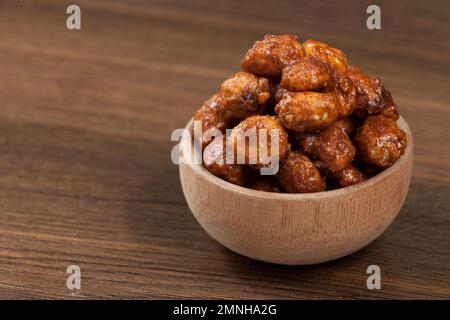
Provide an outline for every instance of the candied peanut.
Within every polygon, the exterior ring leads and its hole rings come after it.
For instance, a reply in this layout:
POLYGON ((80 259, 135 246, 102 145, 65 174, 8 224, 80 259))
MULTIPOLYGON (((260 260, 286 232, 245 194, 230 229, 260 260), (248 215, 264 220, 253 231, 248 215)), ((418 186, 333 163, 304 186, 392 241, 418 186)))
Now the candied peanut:
POLYGON ((377 115, 379 116, 369 116, 358 130, 355 138, 355 142, 360 156, 366 163, 376 165, 384 168, 392 166, 400 156, 404 154, 407 144, 405 132, 399 128, 394 120, 383 116, 377 115))
POLYGON ((239 185, 244 185, 245 181, 245 176, 244 171, 242 165, 233 163, 229 164, 227 161, 227 152, 232 152, 226 148, 232 148, 232 144, 230 142, 227 147, 226 137, 217 137, 208 144, 204 150, 203 155, 203 160, 205 168, 209 171, 216 176, 224 179, 232 183, 239 185))
POLYGON ((280 84, 281 87, 291 91, 311 91, 318 90, 327 85, 330 77, 330 72, 328 66, 324 63, 312 57, 306 57, 285 67, 282 72, 282 76, 280 84))
POLYGON ((347 134, 348 137, 352 137, 354 133, 355 133, 357 128, 357 124, 356 120, 350 117, 345 117, 335 122, 333 125, 339 127, 343 132, 347 134))
POLYGON ((318 139, 313 150, 314 156, 323 163, 326 168, 331 172, 336 172, 349 167, 355 156, 355 148, 347 135, 338 127, 333 125, 318 134, 318 139))
POLYGON ((305 53, 304 49, 298 41, 297 37, 293 35, 282 35, 278 36, 270 35, 266 35, 262 41, 256 41, 253 47, 249 49, 245 56, 241 62, 242 69, 255 75, 271 77, 279 77, 284 67, 294 61, 297 61, 306 54, 305 53))
POLYGON ((203 133, 202 140, 202 144, 204 148, 210 141, 205 137, 205 133, 209 130, 216 129, 225 134, 226 129, 232 126, 232 124, 236 119, 226 105, 224 100, 219 94, 215 94, 215 95, 205 102, 201 108, 195 113, 194 117, 194 121, 200 121, 202 126, 203 133))
POLYGON ((237 72, 234 76, 224 81, 220 87, 220 94, 230 111, 236 118, 243 119, 249 116, 259 114, 263 112, 264 103, 270 98, 269 87, 269 80, 265 78, 256 76, 247 72, 237 72))
POLYGON ((398 107, 394 102, 391 94, 384 86, 379 78, 370 77, 363 74, 360 69, 352 66, 350 66, 347 74, 356 86, 357 94, 357 108, 365 110, 368 115, 381 115, 398 121, 399 115, 398 107))
POLYGON ((282 187, 289 193, 304 193, 325 191, 326 187, 325 181, 318 170, 307 156, 298 151, 290 151, 285 159, 281 164, 278 174, 278 179, 282 187))
POLYGON ((318 41, 312 40, 308 40, 303 42, 303 46, 306 52, 306 55, 311 56, 328 63, 339 72, 345 72, 347 69, 347 62, 345 54, 341 50, 334 48, 327 44, 318 41))
POLYGON ((318 139, 318 134, 308 133, 294 133, 294 137, 299 147, 306 155, 311 156, 312 156, 318 139))
POLYGON ((260 78, 246 72, 238 72, 232 77, 226 80, 221 84, 220 91, 204 103, 202 107, 195 113, 194 120, 202 122, 203 135, 202 142, 204 147, 209 141, 205 137, 205 133, 210 129, 216 129, 223 133, 240 119, 244 119, 252 115, 261 114, 264 110, 264 106, 270 95, 269 91, 270 87, 268 79, 260 77, 260 78))
POLYGON ((353 112, 356 107, 357 103, 357 91, 355 86, 353 82, 347 75, 343 73, 333 72, 331 78, 330 85, 326 88, 325 92, 333 92, 336 96, 338 114, 338 118, 349 116, 353 112))
POLYGON ((367 178, 364 172, 363 172, 353 165, 351 165, 344 170, 334 173, 334 177, 337 181, 340 187, 346 187, 352 185, 357 184, 366 180, 367 178))
POLYGON ((281 123, 287 128, 299 132, 315 132, 325 128, 333 123, 337 118, 336 100, 334 94, 330 93, 304 92, 290 92, 283 95, 283 97, 277 105, 274 111, 277 113, 281 123))
POLYGON ((237 154, 240 152, 239 147, 245 147, 245 163, 253 165, 258 168, 262 167, 266 167, 270 165, 270 163, 265 163, 264 157, 273 157, 278 156, 279 161, 284 158, 290 147, 288 140, 288 136, 285 130, 281 125, 278 119, 274 116, 253 116, 244 120, 240 123, 232 130, 231 137, 233 141, 236 153, 237 154), (272 150, 272 146, 273 142, 271 138, 272 132, 278 134, 278 150, 272 150), (262 130, 265 130, 266 136, 261 136, 262 130), (253 144, 251 138, 252 134, 255 134, 253 144), (254 155, 256 159, 252 160, 252 155, 254 155))
POLYGON ((274 106, 283 98, 284 94, 288 93, 289 91, 286 89, 281 87, 279 82, 273 81, 271 81, 270 90, 270 97, 268 103, 274 106))

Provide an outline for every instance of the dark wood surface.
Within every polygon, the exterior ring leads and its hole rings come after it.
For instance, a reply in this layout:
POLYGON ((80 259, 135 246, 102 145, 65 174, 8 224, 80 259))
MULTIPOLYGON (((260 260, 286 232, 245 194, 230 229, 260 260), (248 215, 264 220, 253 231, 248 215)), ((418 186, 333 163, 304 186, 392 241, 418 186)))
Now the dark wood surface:
POLYGON ((67 1, 1 1, 0 9, 0 298, 298 298, 450 298, 450 79, 450 6, 448 1, 400 1, 378 2, 382 10, 382 30, 370 31, 365 26, 369 1, 203 1, 193 0, 165 1, 77 1, 82 10, 82 31, 68 31, 65 25, 67 1), (184 125, 203 101, 215 92, 222 80, 238 70, 238 63, 248 47, 265 33, 290 33, 331 43, 345 51, 351 63, 360 66, 368 73, 381 77, 394 96, 415 136, 415 164, 410 191, 398 219, 378 240, 351 256, 317 266, 285 267, 253 261, 229 251, 210 238, 198 225, 187 207, 180 186, 177 167, 170 160, 172 130, 184 125), (79 265, 82 273, 81 291, 73 292, 66 288, 66 267, 72 264, 79 265), (382 274, 382 289, 369 291, 366 287, 366 268, 373 264, 380 265, 382 274))

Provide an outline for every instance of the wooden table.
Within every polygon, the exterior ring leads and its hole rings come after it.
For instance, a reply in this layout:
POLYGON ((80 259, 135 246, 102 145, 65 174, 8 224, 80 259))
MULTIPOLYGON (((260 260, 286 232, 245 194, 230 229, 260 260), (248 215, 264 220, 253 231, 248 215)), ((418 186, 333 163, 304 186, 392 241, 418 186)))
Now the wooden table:
POLYGON ((382 10, 382 30, 366 29, 366 9, 371 1, 336 2, 235 0, 205 3, 196 0, 122 1, 113 0, 75 1, 82 9, 82 30, 69 31, 66 27, 68 1, 2 1, 0 8, 0 298, 271 298, 302 299, 338 298, 450 298, 450 85, 449 4, 447 0, 430 3, 422 1, 379 2, 382 10), (411 187, 403 209, 395 223, 376 241, 351 256, 317 266, 285 267, 253 261, 229 251, 210 238, 196 222, 186 204, 180 186, 177 167, 170 160, 172 130, 183 126, 202 103, 216 91, 222 80, 238 70, 238 63, 248 47, 265 33, 294 33, 303 39, 314 38, 336 45, 346 52, 351 63, 362 67, 367 73, 380 76, 392 93, 415 134, 415 165, 411 187), (368 290, 366 268, 373 264, 379 265, 382 273, 382 290, 368 290), (77 264, 81 269, 81 291, 66 288, 66 267, 77 264))

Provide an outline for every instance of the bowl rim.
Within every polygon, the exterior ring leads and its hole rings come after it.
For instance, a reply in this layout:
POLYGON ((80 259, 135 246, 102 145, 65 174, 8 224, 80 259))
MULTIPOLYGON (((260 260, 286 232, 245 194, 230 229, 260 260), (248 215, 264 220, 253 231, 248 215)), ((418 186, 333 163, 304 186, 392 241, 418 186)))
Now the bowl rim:
MULTIPOLYGON (((286 200, 290 201, 309 200, 339 197, 361 190, 366 189, 386 179, 392 174, 400 170, 413 156, 413 137, 410 129, 406 121, 401 117, 396 121, 399 127, 406 132, 407 140, 407 146, 404 154, 390 167, 361 183, 338 189, 312 193, 279 193, 256 190, 234 184, 215 176, 206 169, 202 164, 184 163, 180 161, 179 166, 185 165, 190 167, 198 175, 204 178, 218 187, 236 193, 250 197, 273 200, 286 200)), ((193 144, 193 140, 180 139, 180 160, 183 155, 183 146, 188 143, 193 144)), ((193 117, 185 127, 192 135, 193 131, 193 117)))

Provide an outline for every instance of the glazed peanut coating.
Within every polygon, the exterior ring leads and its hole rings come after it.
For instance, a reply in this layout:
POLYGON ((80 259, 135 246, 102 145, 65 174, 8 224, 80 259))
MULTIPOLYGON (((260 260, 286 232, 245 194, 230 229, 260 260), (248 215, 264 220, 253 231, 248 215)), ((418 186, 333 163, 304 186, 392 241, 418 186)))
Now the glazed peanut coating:
POLYGON ((286 89, 281 87, 279 82, 275 81, 271 81, 270 90, 270 97, 268 103, 274 106, 283 98, 284 94, 288 93, 289 91, 286 89))
POLYGON ((334 48, 327 44, 318 41, 312 40, 308 40, 302 43, 307 56, 311 56, 324 62, 328 63, 335 69, 339 72, 345 72, 347 69, 347 60, 345 55, 340 49, 334 48))
POLYGON ((282 71, 284 67, 293 62, 298 60, 305 55, 304 49, 298 41, 297 37, 293 35, 282 35, 276 36, 270 35, 266 35, 262 41, 256 41, 253 47, 249 49, 245 56, 241 62, 242 69, 246 71, 259 76, 276 77, 280 77, 282 71))
POLYGON ((350 115, 356 107, 356 88, 351 79, 346 74, 348 66, 346 56, 341 50, 332 47, 327 44, 313 40, 306 40, 303 44, 307 55, 323 62, 327 63, 332 67, 331 80, 326 92, 335 92, 338 106, 338 118, 350 115))
POLYGON ((275 109, 281 123, 287 128, 299 132, 315 132, 323 129, 332 124, 337 118, 337 111, 335 95, 331 93, 303 92, 290 92, 283 95, 283 97, 277 105, 275 109))
POLYGON ((248 187, 252 189, 261 191, 270 192, 274 192, 278 193, 281 192, 278 180, 273 176, 267 176, 269 175, 265 176, 258 176, 250 181, 248 187))
POLYGON ((281 87, 291 91, 309 91, 318 90, 327 85, 330 77, 330 72, 328 66, 323 62, 312 57, 304 57, 304 58, 285 67, 282 72, 282 76, 280 84, 281 87))
POLYGON ((333 125, 339 127, 343 132, 347 134, 348 137, 352 137, 356 131, 358 125, 357 121, 353 118, 349 117, 345 117, 335 122, 333 125))
POLYGON ((312 150, 312 153, 316 159, 320 161, 326 169, 333 173, 340 171, 349 167, 355 156, 356 150, 348 136, 337 126, 333 125, 320 132, 312 150))
MULTIPOLYGON (((242 165, 231 163, 230 165, 227 161, 227 152, 231 152, 232 145, 230 142, 227 147, 226 137, 217 137, 209 143, 204 150, 203 155, 203 162, 206 169, 216 176, 224 179, 232 183, 239 185, 244 185, 245 181, 245 177, 244 170, 242 165)), ((232 158, 231 156, 228 158, 232 158)))
POLYGON ((280 160, 285 158, 286 154, 290 148, 288 141, 288 136, 286 131, 275 116, 252 116, 239 123, 232 131, 231 136, 235 149, 236 154, 239 155, 240 150, 244 150, 243 147, 245 147, 245 164, 251 164, 258 168, 271 165, 263 158, 270 157, 274 157, 278 156, 280 160), (273 133, 278 135, 278 150, 273 150, 272 146, 273 142, 271 136, 273 133), (254 136, 253 144, 251 137, 249 140, 248 136, 254 136), (251 155, 255 155, 255 159, 252 159, 251 155))
POLYGON ((204 148, 209 141, 206 136, 207 131, 211 129, 216 129, 223 133, 224 133, 226 129, 231 127, 233 122, 235 121, 235 118, 229 109, 223 98, 219 94, 215 94, 215 95, 205 102, 201 108, 195 113, 194 117, 194 121, 200 121, 202 126, 203 133, 202 140, 202 144, 204 148))
POLYGON ((331 77, 329 86, 327 86, 325 92, 331 92, 335 94, 336 98, 337 110, 338 114, 338 118, 342 118, 350 115, 354 110, 357 105, 357 90, 352 80, 345 74, 334 71, 331 77))
POLYGON ((313 156, 314 149, 316 148, 316 144, 318 139, 318 134, 308 133, 294 133, 294 137, 299 147, 305 154, 309 156, 313 156))
POLYGON ((226 80, 221 84, 220 93, 230 111, 236 118, 243 119, 249 116, 262 113, 264 104, 270 98, 269 87, 269 80, 265 78, 256 76, 247 72, 238 72, 233 76, 226 80))
POLYGON ((289 193, 301 193, 320 192, 326 189, 325 181, 318 170, 307 156, 298 151, 290 151, 285 159, 281 164, 278 174, 278 179, 282 187, 289 193))
POLYGON ((357 93, 357 108, 362 109, 369 115, 381 115, 398 121, 399 115, 398 107, 394 102, 391 94, 384 86, 379 78, 370 77, 362 73, 359 68, 349 66, 347 74, 350 79, 352 80, 356 87, 357 93))
MULTIPOLYGON (((269 82, 267 78, 258 77, 246 72, 238 72, 233 76, 226 80, 221 84, 220 91, 203 104, 204 105, 195 113, 194 120, 202 122, 203 133, 210 129, 217 129, 223 133, 235 123, 240 119, 244 119, 249 116, 262 113, 264 109, 264 105, 270 96, 269 89, 269 82)), ((209 142, 206 138, 203 138, 203 145, 209 142)))
POLYGON ((340 187, 345 187, 363 182, 367 179, 365 173, 360 170, 355 166, 354 165, 350 165, 349 167, 341 171, 335 172, 334 177, 337 181, 340 187))
MULTIPOLYGON (((386 96, 386 103, 384 103, 379 111, 371 114, 379 114, 385 117, 387 117, 392 119, 396 121, 400 118, 399 108, 398 107, 394 102, 391 93, 387 90, 384 91, 384 92, 386 96)), ((368 109, 369 111, 370 113, 370 109, 368 109)))
POLYGON ((377 116, 369 116, 358 130, 355 139, 355 143, 358 149, 359 154, 366 163, 375 165, 386 168, 392 166, 399 157, 404 154, 407 144, 405 132, 400 129, 392 119, 379 115, 377 116))
POLYGON ((396 126, 395 120, 399 119, 399 111, 391 94, 378 78, 365 75, 360 69, 348 64, 345 54, 340 50, 322 42, 311 40, 300 43, 295 35, 266 35, 263 40, 255 42, 241 61, 242 70, 223 82, 219 91, 198 110, 193 119, 201 120, 204 132, 212 128, 224 133, 226 129, 232 129, 229 139, 222 138, 216 139, 208 145, 207 137, 201 137, 205 151, 205 167, 214 174, 230 182, 260 191, 301 193, 306 192, 316 192, 354 185, 363 181, 392 165, 406 151, 406 134, 396 126), (230 149, 234 154, 234 158, 229 165, 216 160, 226 157, 221 148, 226 141, 231 144, 230 149), (276 176, 260 176, 259 169, 278 169, 273 159, 274 155, 281 165, 276 176), (270 136, 271 132, 278 132, 277 151, 270 136))

